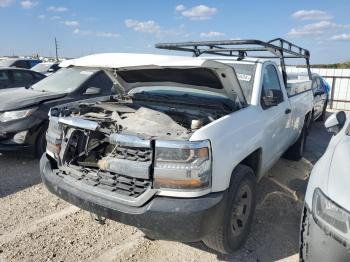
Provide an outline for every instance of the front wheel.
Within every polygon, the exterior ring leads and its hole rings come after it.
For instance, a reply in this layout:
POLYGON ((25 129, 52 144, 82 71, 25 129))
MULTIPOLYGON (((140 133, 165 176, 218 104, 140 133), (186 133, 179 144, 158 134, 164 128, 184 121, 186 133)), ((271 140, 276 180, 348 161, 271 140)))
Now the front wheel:
POLYGON ((36 156, 40 158, 45 152, 46 151, 46 147, 47 143, 46 140, 46 134, 47 128, 45 125, 40 131, 37 137, 35 146, 36 156))
POLYGON ((254 172, 250 167, 243 165, 238 165, 232 174, 231 182, 228 191, 228 197, 227 206, 223 215, 223 224, 214 230, 211 234, 206 237, 203 241, 208 247, 225 254, 229 254, 232 253, 244 244, 249 234, 256 203, 256 178, 254 172))

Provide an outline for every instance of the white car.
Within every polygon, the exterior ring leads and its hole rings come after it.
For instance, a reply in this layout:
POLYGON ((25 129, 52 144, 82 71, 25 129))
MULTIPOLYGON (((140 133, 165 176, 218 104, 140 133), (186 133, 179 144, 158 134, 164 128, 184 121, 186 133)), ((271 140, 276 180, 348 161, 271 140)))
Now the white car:
POLYGON ((54 73, 58 70, 60 69, 59 64, 59 62, 44 62, 40 63, 31 68, 31 70, 38 72, 39 72, 48 76, 54 73))
POLYGON ((313 168, 308 185, 302 217, 300 249, 300 261, 332 261, 336 262, 341 261, 350 261, 350 163, 350 118, 342 111, 341 111, 330 116, 325 123, 325 127, 335 134, 331 140, 325 153, 318 161, 313 168))
MULTIPOLYGON (((50 191, 69 202, 100 216, 138 227, 151 238, 190 242, 202 240, 210 247, 224 253, 230 253, 243 244, 248 234, 255 208, 257 183, 262 177, 286 151, 290 158, 298 160, 302 157, 308 126, 311 116, 313 98, 310 80, 294 81, 285 86, 286 77, 282 75, 277 64, 273 60, 245 57, 231 57, 226 59, 221 57, 193 58, 189 57, 139 54, 94 54, 65 62, 60 66, 105 68, 120 94, 109 101, 87 105, 73 104, 66 108, 53 108, 47 136, 47 153, 41 158, 41 172, 43 181, 50 191)), ((263 42, 270 53, 272 44, 263 42)), ((282 49, 286 53, 297 54, 287 49, 282 49)), ((274 46, 273 53, 281 47, 274 46)), ((230 47, 228 54, 233 53, 230 47)))

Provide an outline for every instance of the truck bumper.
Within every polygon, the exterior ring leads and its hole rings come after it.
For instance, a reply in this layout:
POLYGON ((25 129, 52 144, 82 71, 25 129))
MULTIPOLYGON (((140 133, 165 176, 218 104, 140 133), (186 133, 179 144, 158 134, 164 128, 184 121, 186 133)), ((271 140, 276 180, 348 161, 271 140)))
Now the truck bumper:
POLYGON ((40 165, 40 169, 43 182, 52 193, 72 204, 103 217, 136 227, 143 231, 147 236, 153 239, 158 239, 171 240, 183 242, 194 242, 202 240, 209 233, 222 223, 223 215, 227 200, 227 192, 212 193, 203 197, 195 198, 175 198, 155 196, 144 205, 140 207, 132 207, 108 200, 98 196, 81 191, 77 186, 65 182, 53 173, 50 162, 45 154, 41 158, 40 165))
POLYGON ((315 221, 311 213, 309 208, 305 206, 303 213, 302 230, 301 229, 300 242, 301 247, 300 252, 300 261, 306 262, 309 261, 311 262, 316 261, 329 261, 346 262, 350 261, 350 253, 345 246, 335 239, 331 234, 327 234, 315 221))

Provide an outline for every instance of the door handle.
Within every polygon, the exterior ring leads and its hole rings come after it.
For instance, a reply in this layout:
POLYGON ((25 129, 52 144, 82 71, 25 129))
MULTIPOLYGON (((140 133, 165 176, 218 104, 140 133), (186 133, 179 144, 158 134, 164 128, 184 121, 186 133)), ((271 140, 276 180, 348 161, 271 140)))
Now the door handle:
POLYGON ((291 112, 291 108, 290 110, 289 108, 285 110, 285 114, 290 114, 291 112))

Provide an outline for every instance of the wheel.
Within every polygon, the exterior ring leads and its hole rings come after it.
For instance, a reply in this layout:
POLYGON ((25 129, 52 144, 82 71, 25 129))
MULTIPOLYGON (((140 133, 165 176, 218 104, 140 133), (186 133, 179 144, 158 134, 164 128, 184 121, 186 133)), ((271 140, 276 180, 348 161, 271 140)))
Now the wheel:
POLYGON ((224 254, 230 254, 242 246, 245 242, 249 234, 256 203, 256 178, 254 172, 250 167, 243 165, 238 165, 233 172, 228 193, 228 197, 227 206, 223 215, 223 224, 214 230, 210 235, 206 236, 203 242, 210 248, 224 254))
POLYGON ((35 146, 35 150, 36 156, 40 158, 46 151, 46 146, 47 144, 46 139, 46 135, 47 127, 45 126, 43 126, 40 131, 37 137, 35 146))
POLYGON ((302 158, 305 148, 306 144, 307 130, 305 122, 304 125, 302 129, 302 131, 297 141, 285 152, 284 157, 290 160, 297 161, 298 161, 302 158))

